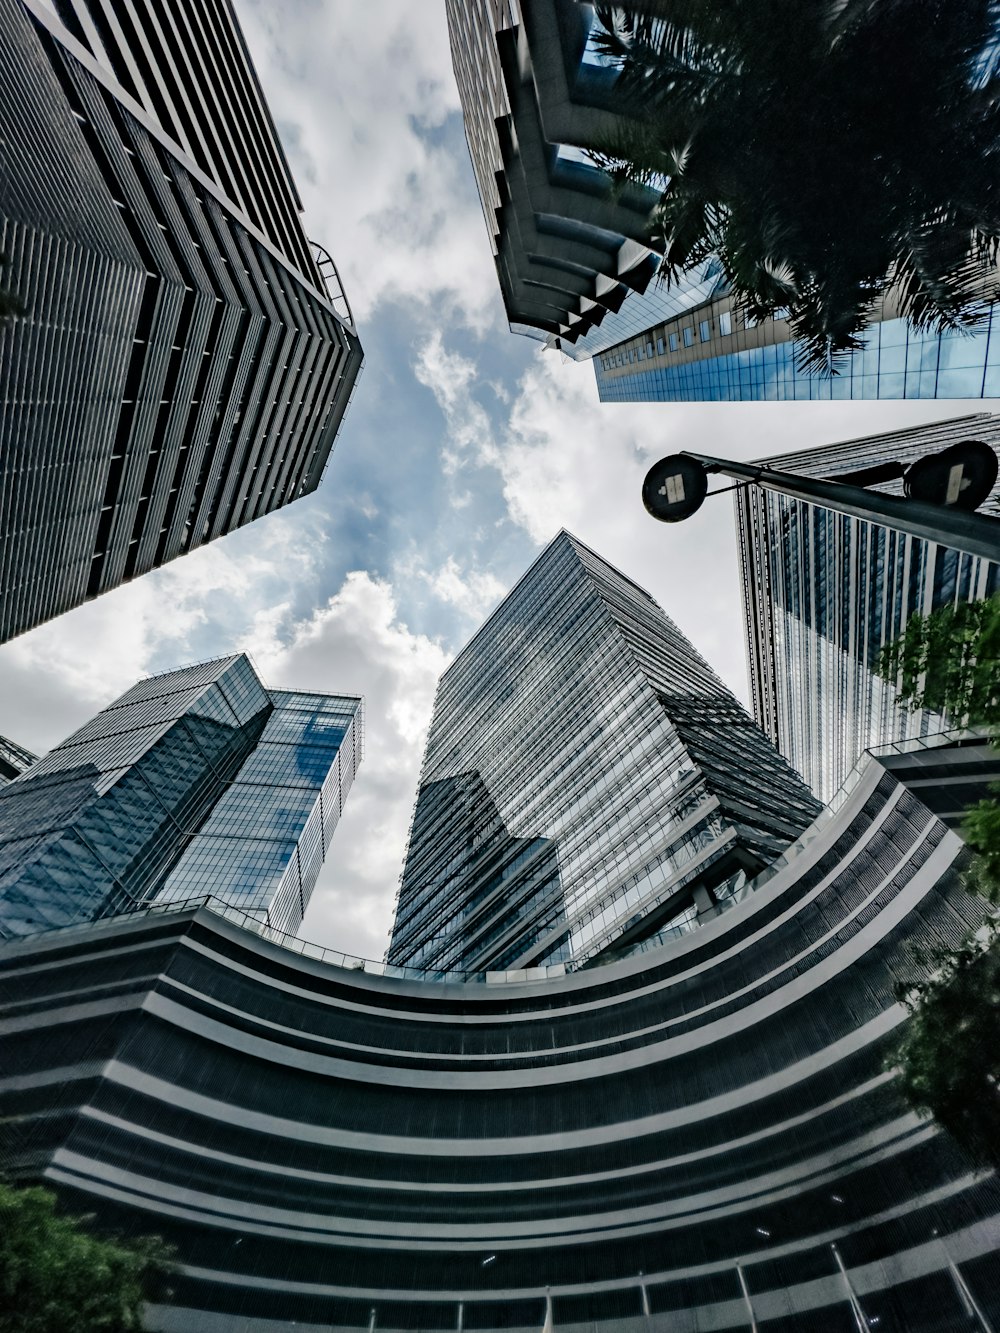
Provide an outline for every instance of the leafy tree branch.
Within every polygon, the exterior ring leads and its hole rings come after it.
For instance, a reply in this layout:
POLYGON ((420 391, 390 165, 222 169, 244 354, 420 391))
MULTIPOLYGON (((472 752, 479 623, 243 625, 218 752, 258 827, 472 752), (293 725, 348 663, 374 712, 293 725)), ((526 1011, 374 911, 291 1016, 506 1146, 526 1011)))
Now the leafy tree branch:
MULTIPOLYGON (((932 1114, 980 1167, 1000 1167, 1000 922, 994 917, 982 930, 955 949, 943 949, 916 957, 922 978, 897 987, 897 997, 910 1013, 900 1042, 889 1063, 899 1071, 900 1087, 908 1103, 921 1114, 932 1114)), ((1000 735, 1000 595, 985 601, 942 608, 926 617, 912 617, 903 635, 880 652, 877 671, 897 686, 902 700, 913 710, 926 709, 942 714, 954 724, 981 728, 995 739, 1000 735)), ((962 830, 967 843, 978 854, 966 876, 966 887, 997 904, 1000 900, 1000 789, 995 783, 992 796, 969 809, 962 830)))
POLYGON ((1000 594, 987 600, 944 607, 927 616, 911 617, 902 636, 882 649, 876 665, 877 673, 896 684, 901 699, 912 711, 929 710, 946 716, 952 724, 979 727, 995 733, 1000 725, 1000 594))
POLYGON ((661 0, 641 5, 599 3, 592 47, 617 72, 610 98, 621 117, 621 131, 592 155, 618 185, 633 182, 658 189, 652 240, 663 250, 662 276, 669 285, 687 268, 716 256, 737 307, 758 321, 785 309, 805 367, 833 371, 857 347, 877 305, 890 290, 901 313, 921 329, 973 328, 998 292, 996 265, 1000 240, 1000 62, 996 45, 1000 8, 996 0, 897 0, 873 5, 869 0, 661 0))
MULTIPOLYGON (((902 636, 882 649, 875 667, 879 674, 896 685, 901 700, 912 710, 925 709, 942 714, 953 724, 980 728, 996 739, 1000 733, 1000 594, 985 601, 941 608, 928 616, 911 617, 902 636)), ((993 784, 990 797, 970 808, 962 825, 963 837, 979 857, 969 876, 969 887, 996 903, 1000 902, 1000 784, 993 784)))
POLYGON ((0 1182, 0 1333, 134 1333, 142 1328, 142 1306, 158 1277, 168 1270, 170 1252, 161 1240, 152 1236, 128 1241, 103 1239, 89 1232, 89 1218, 60 1215, 54 1193, 43 1188, 14 1189, 0 1182))
POLYGON ((901 1042, 890 1062, 899 1069, 900 1087, 909 1105, 922 1114, 930 1114, 956 1139, 979 1167, 1000 1167, 1000 925, 994 924, 955 950, 940 951, 920 961, 936 967, 930 978, 900 988, 896 993, 910 1013, 901 1042))

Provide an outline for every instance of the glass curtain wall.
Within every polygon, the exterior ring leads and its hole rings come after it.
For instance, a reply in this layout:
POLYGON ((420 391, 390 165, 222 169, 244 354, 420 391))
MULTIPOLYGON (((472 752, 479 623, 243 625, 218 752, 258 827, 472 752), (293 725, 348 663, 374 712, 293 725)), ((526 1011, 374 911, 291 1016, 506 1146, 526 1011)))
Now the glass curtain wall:
POLYGON ((667 925, 690 929, 802 831, 820 808, 803 784, 771 747, 723 684, 648 594, 564 531, 555 539, 446 672, 439 685, 387 961, 443 969, 513 968, 606 956, 667 925))
POLYGON ((219 897, 287 931, 298 927, 360 760, 360 699, 265 690, 246 656, 240 655, 142 680, 17 779, 0 788, 0 935, 13 936, 96 920, 160 899, 219 897))
POLYGON ((269 693, 272 708, 255 747, 199 829, 156 896, 157 900, 186 900, 209 892, 279 929, 294 933, 298 929, 356 771, 359 750, 356 729, 359 699, 278 691, 269 693))
MULTIPOLYGON (((755 487, 743 487, 735 493, 751 694, 755 718, 772 741, 824 801, 832 798, 863 751, 876 745, 942 730, 945 720, 924 710, 913 712, 899 702, 894 684, 881 679, 873 669, 882 646, 902 634, 910 616, 989 596, 1000 588, 1000 561, 988 561, 755 487)), ((763 460, 782 470, 830 478, 891 461, 905 464, 967 438, 985 441, 1000 454, 1000 417, 981 414, 763 460)), ((1000 486, 982 507, 985 513, 1000 514, 1000 486)), ((899 480, 878 485, 878 490, 900 494, 899 480)))

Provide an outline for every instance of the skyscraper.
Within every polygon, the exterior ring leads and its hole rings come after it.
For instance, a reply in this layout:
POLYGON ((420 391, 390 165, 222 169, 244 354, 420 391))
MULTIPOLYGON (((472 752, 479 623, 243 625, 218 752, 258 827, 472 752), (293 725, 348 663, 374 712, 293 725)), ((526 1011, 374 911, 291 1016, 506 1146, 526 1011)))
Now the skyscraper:
MULTIPOLYGON (((1000 563, 979 558, 757 487, 742 487, 735 495, 752 708, 759 725, 823 800, 831 798, 865 748, 943 728, 943 719, 926 712, 910 712, 898 702, 895 687, 873 673, 880 647, 901 635, 909 618, 946 605, 981 599, 1000 589, 1000 563)), ((964 439, 982 439, 1000 455, 1000 417, 981 414, 762 460, 782 470, 830 479, 896 460, 906 464, 964 439)), ((1000 486, 981 508, 984 513, 1000 514, 1000 486)), ((899 480, 877 486, 888 493, 901 493, 899 480)))
POLYGON ((537 337, 577 360, 593 358, 599 393, 604 401, 675 401, 988 397, 1000 395, 1000 318, 994 309, 974 334, 917 332, 900 319, 891 293, 875 311, 863 345, 837 377, 806 373, 797 368, 797 347, 783 318, 747 323, 734 308, 719 265, 711 260, 689 271, 669 288, 653 279, 659 262, 649 220, 658 195, 654 190, 634 188, 615 194, 586 151, 615 143, 615 72, 594 48, 594 5, 566 0, 447 0, 450 43, 472 160, 511 329, 537 337))
POLYGON ((636 328, 631 318, 636 294, 647 294, 657 313, 679 312, 708 298, 717 282, 710 265, 694 274, 675 292, 666 293, 652 282, 658 263, 650 238, 650 216, 657 197, 653 190, 630 187, 614 196, 584 150, 613 136, 618 119, 613 109, 613 74, 595 54, 589 39, 593 20, 592 7, 569 0, 445 0, 451 50, 472 162, 511 329, 558 345, 579 360, 618 341, 636 328))
POLYGON ((237 655, 142 680, 0 792, 0 935, 16 936, 95 920, 149 903, 214 896, 279 930, 294 931, 299 925, 360 759, 361 701, 356 698, 265 690, 245 655, 237 655))
POLYGON ((438 969, 504 969, 605 957, 688 930, 717 911, 806 827, 820 806, 719 679, 648 594, 568 533, 559 533, 440 679, 387 961, 438 969))
POLYGON ((0 0, 0 109, 6 146, 0 245, 3 283, 25 307, 23 315, 0 322, 0 481, 6 499, 0 520, 0 642, 314 490, 319 484, 362 362, 360 345, 332 259, 302 231, 299 199, 229 0, 198 6, 164 6, 152 0, 111 8, 96 0, 0 0))

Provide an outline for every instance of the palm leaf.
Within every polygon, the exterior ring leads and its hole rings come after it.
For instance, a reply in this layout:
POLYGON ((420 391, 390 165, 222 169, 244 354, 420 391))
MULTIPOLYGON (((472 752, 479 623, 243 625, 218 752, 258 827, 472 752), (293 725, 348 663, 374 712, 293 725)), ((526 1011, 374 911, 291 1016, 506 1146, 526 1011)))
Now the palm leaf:
POLYGON ((615 98, 626 128, 600 159, 620 189, 628 182, 662 191, 651 219, 664 256, 661 278, 673 282, 683 268, 716 253, 737 306, 760 319, 787 305, 803 368, 832 373, 860 346, 874 307, 891 284, 903 314, 921 328, 970 328, 998 293, 997 262, 1000 255, 1000 0, 788 0, 643 0, 642 6, 600 3, 592 43, 616 65, 615 98))

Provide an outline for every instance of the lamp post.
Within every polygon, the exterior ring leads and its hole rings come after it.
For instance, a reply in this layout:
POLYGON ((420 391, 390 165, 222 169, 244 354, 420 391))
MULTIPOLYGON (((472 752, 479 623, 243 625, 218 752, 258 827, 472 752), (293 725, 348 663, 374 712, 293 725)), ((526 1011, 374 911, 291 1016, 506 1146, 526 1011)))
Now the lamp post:
POLYGON ((820 479, 779 471, 760 464, 745 464, 688 452, 668 456, 652 466, 643 483, 643 502, 652 516, 663 522, 680 522, 697 512, 707 495, 707 475, 719 473, 863 520, 880 523, 913 536, 938 543, 973 556, 1000 561, 1000 519, 973 512, 989 495, 999 474, 996 454, 982 441, 969 440, 918 460, 908 468, 898 467, 894 475, 903 476, 905 497, 889 496, 846 481, 820 479))

